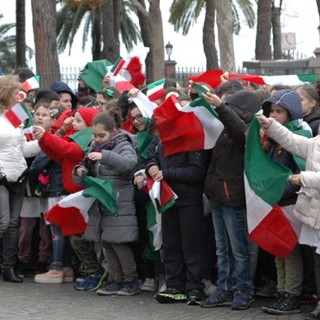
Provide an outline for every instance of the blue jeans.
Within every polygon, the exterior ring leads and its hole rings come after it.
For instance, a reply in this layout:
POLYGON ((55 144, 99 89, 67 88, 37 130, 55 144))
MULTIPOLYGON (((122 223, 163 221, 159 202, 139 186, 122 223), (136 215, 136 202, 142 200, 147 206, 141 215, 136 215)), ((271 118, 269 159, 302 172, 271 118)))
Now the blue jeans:
POLYGON ((58 270, 62 270, 64 266, 65 267, 71 267, 71 259, 72 249, 69 238, 62 235, 61 228, 55 225, 51 225, 52 243, 52 261, 50 267, 50 269, 58 270))
POLYGON ((216 251, 218 262, 218 271, 217 288, 224 291, 232 292, 240 290, 241 291, 248 291, 252 292, 253 288, 251 279, 250 278, 250 242, 247 228, 246 211, 247 210, 228 207, 218 203, 211 203, 212 207, 212 216, 215 233, 216 245, 216 251))

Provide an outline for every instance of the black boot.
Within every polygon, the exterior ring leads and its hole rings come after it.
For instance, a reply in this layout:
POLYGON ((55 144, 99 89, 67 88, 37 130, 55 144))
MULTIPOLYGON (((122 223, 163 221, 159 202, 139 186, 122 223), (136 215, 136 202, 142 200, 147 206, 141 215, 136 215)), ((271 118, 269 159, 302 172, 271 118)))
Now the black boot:
POLYGON ((18 283, 22 283, 23 281, 24 280, 17 275, 16 275, 15 271, 13 267, 3 267, 2 274, 3 281, 8 282, 18 283))

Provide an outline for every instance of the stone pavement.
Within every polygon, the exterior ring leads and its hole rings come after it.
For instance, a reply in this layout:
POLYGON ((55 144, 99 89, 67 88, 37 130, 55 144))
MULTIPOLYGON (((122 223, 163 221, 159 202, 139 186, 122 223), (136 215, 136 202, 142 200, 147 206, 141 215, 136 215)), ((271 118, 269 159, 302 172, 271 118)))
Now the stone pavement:
POLYGON ((189 306, 183 303, 177 304, 160 304, 153 299, 153 294, 148 292, 143 292, 138 295, 129 297, 111 296, 99 296, 94 292, 82 292, 74 290, 72 284, 68 283, 55 285, 53 284, 37 284, 33 282, 33 278, 25 278, 24 284, 15 284, 4 282, 0 278, 0 319, 3 320, 49 320, 53 319, 66 320, 146 320, 189 320, 193 319, 202 320, 221 320, 226 319, 230 320, 243 319, 270 320, 280 319, 283 320, 300 320, 304 318, 303 314, 312 310, 315 306, 302 306, 303 313, 298 315, 284 316, 275 316, 264 313, 260 308, 267 300, 257 300, 248 310, 238 311, 233 311, 228 307, 224 307, 211 309, 201 308, 197 306, 189 306))

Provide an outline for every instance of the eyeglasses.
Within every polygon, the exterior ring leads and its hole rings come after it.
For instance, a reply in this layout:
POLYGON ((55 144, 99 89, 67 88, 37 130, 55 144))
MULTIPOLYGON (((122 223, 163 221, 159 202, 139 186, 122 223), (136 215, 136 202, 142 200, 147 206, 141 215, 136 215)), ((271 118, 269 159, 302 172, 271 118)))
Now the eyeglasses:
POLYGON ((142 120, 143 118, 142 114, 139 114, 134 117, 131 117, 131 121, 133 122, 142 120))

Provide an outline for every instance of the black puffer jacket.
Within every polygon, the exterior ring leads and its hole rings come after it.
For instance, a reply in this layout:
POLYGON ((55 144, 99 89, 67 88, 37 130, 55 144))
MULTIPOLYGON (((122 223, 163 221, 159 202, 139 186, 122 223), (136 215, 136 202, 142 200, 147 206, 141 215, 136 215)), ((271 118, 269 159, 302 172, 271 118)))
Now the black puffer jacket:
POLYGON ((236 208, 245 208, 244 173, 243 175, 244 164, 245 134, 254 115, 260 108, 260 103, 258 97, 252 92, 241 90, 230 96, 227 102, 216 108, 220 120, 225 127, 212 151, 211 161, 209 167, 206 178, 205 188, 205 192, 209 200, 220 203, 226 206, 236 208))
POLYGON ((148 162, 146 169, 147 174, 150 167, 156 164, 162 171, 164 180, 166 181, 178 197, 175 204, 178 206, 187 206, 202 203, 202 200, 204 188, 204 180, 207 168, 207 155, 206 151, 183 152, 169 156, 165 156, 163 146, 160 142, 156 148, 154 155, 148 162))

